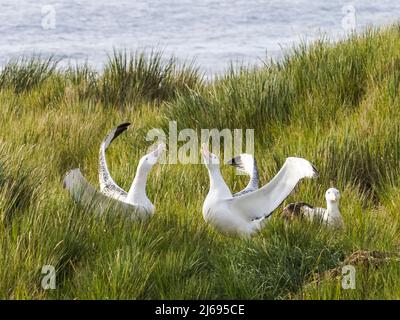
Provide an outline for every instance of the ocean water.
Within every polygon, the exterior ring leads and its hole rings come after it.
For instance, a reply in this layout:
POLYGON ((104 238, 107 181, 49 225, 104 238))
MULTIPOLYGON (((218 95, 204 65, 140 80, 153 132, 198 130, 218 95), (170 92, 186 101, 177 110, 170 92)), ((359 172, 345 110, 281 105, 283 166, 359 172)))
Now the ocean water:
POLYGON ((369 25, 378 26, 398 21, 400 17, 400 1, 390 0, 341 1, 273 0, 132 0, 111 1, 97 0, 69 0, 51 1, 23 0, 9 1, 0 0, 0 65, 17 56, 33 54, 54 55, 61 59, 62 64, 87 62, 96 68, 100 69, 114 49, 141 50, 162 49, 166 56, 173 55, 182 61, 195 59, 197 65, 206 73, 223 72, 232 61, 247 64, 257 64, 268 58, 278 58, 294 45, 302 41, 310 41, 323 35, 333 39, 345 36, 352 29, 359 31, 369 25))

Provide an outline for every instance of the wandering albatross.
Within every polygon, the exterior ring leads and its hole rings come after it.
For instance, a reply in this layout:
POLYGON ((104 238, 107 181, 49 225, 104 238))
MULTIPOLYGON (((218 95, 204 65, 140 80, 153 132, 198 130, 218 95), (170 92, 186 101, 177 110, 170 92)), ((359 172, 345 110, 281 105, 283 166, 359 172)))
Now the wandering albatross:
POLYGON ((278 173, 270 182, 259 189, 234 197, 225 182, 221 174, 219 164, 219 160, 217 156, 210 152, 204 143, 202 146, 202 155, 209 174, 210 182, 210 188, 203 205, 203 216, 206 222, 213 226, 218 231, 227 235, 236 235, 242 237, 249 237, 261 229, 264 225, 265 221, 293 190, 299 181, 305 178, 314 178, 318 176, 318 172, 312 164, 306 160, 301 158, 291 157, 287 158, 284 164, 278 173))
POLYGON ((335 188, 330 188, 326 191, 325 196, 327 204, 327 208, 314 207, 304 202, 298 202, 292 203, 285 207, 282 212, 282 216, 287 220, 291 219, 295 217, 304 217, 311 220, 317 218, 329 226, 343 227, 344 225, 342 217, 339 208, 340 191, 335 188))
POLYGON ((84 205, 92 207, 102 213, 110 208, 120 210, 129 215, 132 220, 147 220, 154 214, 155 208, 151 201, 147 198, 146 189, 147 176, 153 166, 158 160, 165 148, 165 144, 159 144, 155 150, 143 156, 140 160, 137 168, 135 177, 128 192, 119 187, 112 178, 107 165, 105 154, 107 149, 113 140, 128 128, 131 123, 123 123, 112 130, 101 143, 99 157, 99 172, 100 192, 97 191, 84 177, 78 168, 70 171, 65 175, 64 182, 64 187, 67 189, 74 200, 84 205))

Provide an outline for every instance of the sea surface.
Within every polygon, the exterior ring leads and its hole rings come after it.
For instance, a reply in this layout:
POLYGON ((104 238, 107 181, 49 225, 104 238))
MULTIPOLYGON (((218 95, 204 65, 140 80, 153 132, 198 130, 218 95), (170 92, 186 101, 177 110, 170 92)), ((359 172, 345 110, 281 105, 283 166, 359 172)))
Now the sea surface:
POLYGON ((61 60, 61 64, 87 63, 100 70, 114 49, 126 49, 130 51, 158 49, 164 51, 165 56, 173 55, 181 62, 195 60, 197 65, 206 73, 217 73, 225 71, 230 62, 253 65, 261 63, 269 58, 278 59, 293 46, 301 42, 307 42, 322 36, 326 36, 333 40, 344 37, 352 30, 361 31, 367 26, 378 26, 400 21, 400 1, 394 0, 337 1, 277 0, 264 1, 260 0, 135 0, 108 1, 100 0, 41 1, 32 0, 0 0, 0 65, 13 58, 30 54, 54 55, 61 60))

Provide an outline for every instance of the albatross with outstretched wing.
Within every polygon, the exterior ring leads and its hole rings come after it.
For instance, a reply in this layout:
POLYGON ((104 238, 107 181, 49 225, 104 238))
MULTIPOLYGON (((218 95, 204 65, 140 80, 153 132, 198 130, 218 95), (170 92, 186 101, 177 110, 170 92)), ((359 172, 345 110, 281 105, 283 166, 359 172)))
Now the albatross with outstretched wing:
POLYGON ((68 172, 64 179, 64 187, 67 189, 74 200, 88 206, 96 207, 101 213, 109 207, 122 209, 128 212, 133 220, 146 220, 152 216, 155 210, 154 206, 147 196, 146 189, 147 176, 153 166, 158 160, 165 148, 165 144, 159 144, 155 150, 147 154, 140 159, 133 182, 128 192, 119 187, 112 178, 108 168, 105 156, 106 151, 112 141, 128 128, 129 123, 124 123, 113 129, 106 137, 101 144, 99 158, 99 172, 100 192, 96 191, 94 187, 84 178, 79 169, 74 169, 68 172))
POLYGON ((202 153, 205 164, 208 170, 210 181, 210 188, 203 205, 203 216, 206 222, 210 224, 220 232, 229 235, 236 235, 244 237, 248 237, 260 230, 263 226, 266 218, 270 216, 275 209, 285 200, 302 178, 313 178, 318 176, 318 172, 312 164, 306 160, 301 158, 291 157, 287 158, 283 166, 277 174, 270 182, 259 189, 234 197, 224 180, 221 174, 219 164, 219 160, 217 156, 208 151, 207 147, 203 144, 202 153))

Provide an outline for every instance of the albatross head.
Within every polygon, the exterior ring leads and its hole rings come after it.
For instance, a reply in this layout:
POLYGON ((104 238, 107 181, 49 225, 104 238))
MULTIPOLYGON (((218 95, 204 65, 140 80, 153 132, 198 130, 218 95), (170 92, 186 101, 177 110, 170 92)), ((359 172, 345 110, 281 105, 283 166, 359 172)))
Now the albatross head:
POLYGON ((219 158, 214 154, 210 152, 206 144, 204 142, 201 147, 201 151, 204 161, 205 165, 210 168, 212 166, 219 166, 220 162, 219 163, 219 158))
POLYGON ((160 143, 155 150, 145 155, 140 159, 139 164, 140 167, 143 168, 151 169, 154 164, 156 164, 163 152, 166 148, 166 146, 164 143, 160 143))
POLYGON ((340 191, 335 188, 329 188, 326 192, 325 197, 327 202, 335 203, 339 202, 340 196, 340 191))

